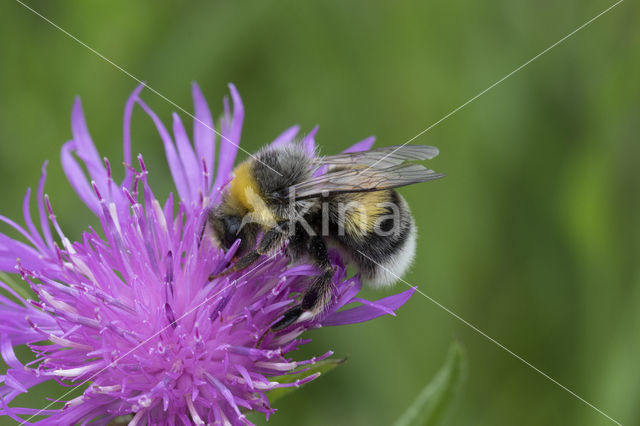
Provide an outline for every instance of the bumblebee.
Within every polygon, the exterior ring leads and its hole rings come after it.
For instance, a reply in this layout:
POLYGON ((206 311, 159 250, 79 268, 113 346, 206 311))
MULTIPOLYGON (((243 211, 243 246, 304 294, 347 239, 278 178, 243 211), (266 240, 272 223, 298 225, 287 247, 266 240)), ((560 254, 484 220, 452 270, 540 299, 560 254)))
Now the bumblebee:
POLYGON ((298 143, 283 146, 267 147, 233 169, 234 176, 223 194, 221 202, 208 213, 205 232, 226 250, 240 240, 235 264, 216 276, 244 269, 254 263, 260 256, 273 254, 284 248, 292 262, 305 257, 320 268, 321 274, 311 280, 299 303, 288 310, 280 320, 270 328, 275 332, 297 322, 316 316, 330 300, 333 269, 328 257, 327 246, 336 247, 348 262, 357 266, 365 282, 378 286, 389 285, 405 272, 413 260, 416 244, 416 227, 408 205, 405 200, 394 188, 437 179, 444 176, 410 161, 431 159, 438 155, 438 148, 427 146, 393 146, 365 151, 320 157, 309 153, 298 143))

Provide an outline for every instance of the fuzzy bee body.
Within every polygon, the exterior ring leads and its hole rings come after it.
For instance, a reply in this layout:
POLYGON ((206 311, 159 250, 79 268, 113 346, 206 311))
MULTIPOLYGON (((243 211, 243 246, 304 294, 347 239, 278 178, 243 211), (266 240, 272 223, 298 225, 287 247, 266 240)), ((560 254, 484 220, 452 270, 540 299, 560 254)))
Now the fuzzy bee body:
MULTIPOLYGON (((407 203, 395 189, 377 192, 369 192, 356 195, 355 200, 366 206, 375 206, 366 208, 365 213, 355 210, 350 218, 345 221, 344 233, 341 232, 339 223, 334 223, 331 235, 338 243, 344 254, 357 265, 363 278, 371 285, 379 287, 393 284, 408 268, 414 259, 417 233, 415 224, 407 203), (397 206, 397 211, 393 211, 391 206, 397 206)), ((355 201, 347 195, 340 194, 334 198, 332 208, 339 210, 339 206, 355 201)))
POLYGON ((229 248, 237 239, 241 240, 238 252, 240 256, 234 266, 223 273, 245 268, 257 260, 260 255, 274 253, 286 245, 287 254, 294 261, 305 256, 323 271, 311 281, 299 305, 292 307, 272 329, 279 330, 295 322, 313 317, 324 307, 331 297, 330 282, 333 272, 327 253, 327 244, 338 248, 346 259, 357 266, 365 280, 375 286, 392 284, 408 268, 414 257, 416 242, 416 227, 407 203, 394 188, 435 179, 442 176, 420 165, 405 161, 431 159, 438 153, 436 148, 424 146, 402 146, 324 157, 309 155, 300 145, 291 144, 283 147, 267 147, 235 168, 233 178, 223 196, 221 203, 210 212, 207 222, 208 234, 224 248, 229 248))

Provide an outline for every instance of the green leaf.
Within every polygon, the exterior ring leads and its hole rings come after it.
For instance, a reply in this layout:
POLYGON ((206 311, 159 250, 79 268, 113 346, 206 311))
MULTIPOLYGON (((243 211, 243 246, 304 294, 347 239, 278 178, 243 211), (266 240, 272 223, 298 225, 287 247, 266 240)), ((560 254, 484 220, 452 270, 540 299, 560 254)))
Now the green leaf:
POLYGON ((414 401, 397 421, 394 426, 431 426, 440 424, 456 393, 459 389, 463 380, 466 363, 464 348, 457 342, 453 342, 450 348, 445 363, 433 379, 427 384, 414 401))
MULTIPOLYGON (((315 374, 320 375, 328 372, 346 361, 346 359, 326 359, 318 362, 310 366, 308 370, 298 373, 294 373, 287 375, 275 377, 271 379, 280 383, 292 383, 315 374)), ((271 404, 272 404, 277 400, 299 388, 301 386, 290 386, 292 387, 277 388, 267 392, 266 394, 271 404)))

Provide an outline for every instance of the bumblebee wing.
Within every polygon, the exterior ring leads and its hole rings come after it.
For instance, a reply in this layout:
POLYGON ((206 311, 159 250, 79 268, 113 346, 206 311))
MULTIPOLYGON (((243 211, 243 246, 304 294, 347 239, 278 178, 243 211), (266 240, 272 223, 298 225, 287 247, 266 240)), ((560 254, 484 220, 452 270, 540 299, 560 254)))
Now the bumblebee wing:
POLYGON ((321 165, 324 164, 332 166, 345 167, 365 166, 383 169, 396 165, 401 164, 406 161, 415 160, 429 160, 437 156, 439 152, 437 148, 432 146, 416 145, 401 145, 399 146, 391 146, 360 152, 346 153, 323 157, 318 159, 317 163, 321 165))
POLYGON ((406 163, 393 166, 382 169, 378 168, 360 168, 346 169, 328 173, 289 187, 289 197, 297 200, 302 199, 326 196, 332 193, 377 191, 394 188, 437 179, 444 176, 426 168, 422 165, 406 163))

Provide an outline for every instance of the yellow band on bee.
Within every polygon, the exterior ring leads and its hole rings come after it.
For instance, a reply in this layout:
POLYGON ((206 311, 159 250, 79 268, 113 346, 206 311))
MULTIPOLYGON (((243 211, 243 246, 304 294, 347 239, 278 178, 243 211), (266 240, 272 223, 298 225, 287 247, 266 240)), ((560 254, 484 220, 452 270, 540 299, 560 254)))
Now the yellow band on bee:
POLYGON ((352 235, 364 235, 373 231, 376 222, 381 215, 385 213, 385 208, 383 204, 389 200, 389 196, 388 191, 375 191, 377 192, 356 193, 351 195, 349 201, 344 207, 344 224, 346 232, 352 235))
POLYGON ((242 207, 248 211, 253 211, 253 207, 252 202, 255 200, 251 198, 251 194, 258 196, 259 193, 257 184, 254 178, 251 174, 250 167, 251 166, 250 162, 245 161, 234 169, 234 177, 230 184, 229 190, 230 192, 230 199, 239 202, 242 207))

